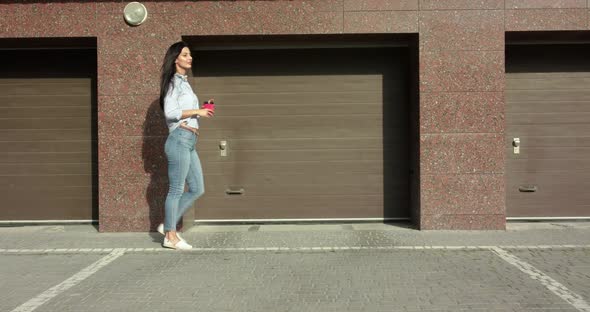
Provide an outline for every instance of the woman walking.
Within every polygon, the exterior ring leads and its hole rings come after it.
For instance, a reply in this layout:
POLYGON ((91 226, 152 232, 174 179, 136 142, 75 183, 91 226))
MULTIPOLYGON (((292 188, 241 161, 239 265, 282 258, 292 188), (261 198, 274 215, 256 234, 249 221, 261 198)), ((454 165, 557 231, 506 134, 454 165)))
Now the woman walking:
POLYGON ((157 231, 164 235, 163 247, 184 250, 193 248, 177 232, 177 224, 186 211, 204 192, 203 174, 199 158, 195 148, 199 133, 199 118, 203 117, 207 118, 213 116, 212 109, 199 109, 199 100, 187 80, 187 72, 192 66, 192 59, 190 50, 186 42, 177 42, 170 46, 166 53, 162 67, 160 98, 160 105, 163 109, 169 132, 165 145, 165 152, 168 164, 169 189, 165 203, 165 214, 164 223, 159 225, 157 231), (188 183, 188 192, 184 192, 185 182, 188 183))

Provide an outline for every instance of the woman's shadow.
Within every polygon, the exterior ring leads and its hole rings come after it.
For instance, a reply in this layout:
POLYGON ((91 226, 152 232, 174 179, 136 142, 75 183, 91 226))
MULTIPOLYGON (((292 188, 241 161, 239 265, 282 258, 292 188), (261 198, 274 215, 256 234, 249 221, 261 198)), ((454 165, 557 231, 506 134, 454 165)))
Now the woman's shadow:
POLYGON ((164 147, 168 132, 163 113, 158 100, 157 99, 152 102, 147 111, 143 125, 142 155, 145 173, 149 176, 150 180, 146 192, 146 201, 149 207, 149 234, 155 242, 161 242, 162 238, 160 234, 155 232, 157 227, 164 220, 164 205, 168 189, 167 164, 164 147))

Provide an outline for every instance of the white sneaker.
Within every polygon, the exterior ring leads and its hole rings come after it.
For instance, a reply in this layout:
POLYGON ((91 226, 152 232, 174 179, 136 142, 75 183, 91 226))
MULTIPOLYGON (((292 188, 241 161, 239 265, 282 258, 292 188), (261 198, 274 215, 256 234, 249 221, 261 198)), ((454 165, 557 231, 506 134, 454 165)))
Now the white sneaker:
MULTIPOLYGON (((161 224, 159 224, 157 228, 157 232, 158 232, 163 235, 165 235, 164 228, 164 226, 162 222, 161 224)), ((177 231, 177 236, 180 240, 185 242, 186 244, 186 240, 183 237, 182 238, 178 232, 177 231)))
POLYGON ((168 248, 180 250, 188 250, 192 249, 192 246, 181 240, 180 240, 175 244, 174 244, 169 240, 166 238, 164 238, 164 241, 162 245, 163 247, 168 248))
POLYGON ((182 241, 186 243, 187 241, 182 237, 181 236, 179 232, 176 232, 176 236, 182 241))

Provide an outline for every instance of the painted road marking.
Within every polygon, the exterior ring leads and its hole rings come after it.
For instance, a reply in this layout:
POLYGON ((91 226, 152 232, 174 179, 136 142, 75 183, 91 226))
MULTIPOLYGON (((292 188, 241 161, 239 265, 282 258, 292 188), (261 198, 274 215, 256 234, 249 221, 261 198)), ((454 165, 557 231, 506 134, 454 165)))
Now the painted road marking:
POLYGON ((34 310, 46 302, 79 283, 98 271, 103 267, 109 264, 124 254, 124 249, 115 249, 110 253, 89 266, 83 269, 63 282, 51 288, 14 309, 12 312, 29 312, 34 310))
MULTIPOLYGON (((202 248, 196 247, 191 250, 181 252, 231 251, 328 251, 337 250, 341 251, 354 250, 489 250, 494 248, 507 249, 555 249, 590 248, 590 245, 515 245, 493 246, 488 245, 464 246, 443 246, 420 245, 418 246, 323 246, 301 247, 223 247, 219 248, 211 247, 206 247, 202 248)), ((125 252, 180 252, 166 248, 105 248, 67 249, 59 248, 57 249, 0 249, 0 254, 69 254, 73 253, 78 254, 109 253, 117 250, 125 252)))
POLYGON ((502 259, 511 264, 528 275, 534 280, 538 281, 555 294, 573 306, 579 311, 590 312, 590 305, 579 295, 571 291, 565 286, 531 265, 521 260, 517 257, 503 249, 496 247, 492 247, 491 250, 502 259))

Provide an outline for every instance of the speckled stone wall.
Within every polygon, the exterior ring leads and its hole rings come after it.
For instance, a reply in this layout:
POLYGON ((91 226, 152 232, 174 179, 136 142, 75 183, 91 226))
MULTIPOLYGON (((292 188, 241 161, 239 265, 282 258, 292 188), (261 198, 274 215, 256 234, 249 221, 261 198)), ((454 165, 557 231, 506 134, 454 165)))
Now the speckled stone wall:
POLYGON ((250 1, 143 1, 149 12, 148 20, 140 27, 129 27, 123 20, 122 11, 127 1, 61 1, 23 0, 0 2, 0 37, 96 37, 98 44, 99 219, 101 231, 145 231, 153 228, 162 218, 162 209, 166 188, 163 169, 163 137, 166 133, 157 104, 159 67, 165 49, 184 35, 390 33, 419 33, 420 147, 420 214, 415 222, 420 229, 505 229, 504 152, 504 35, 509 31, 589 30, 590 0, 376 0, 250 1))

